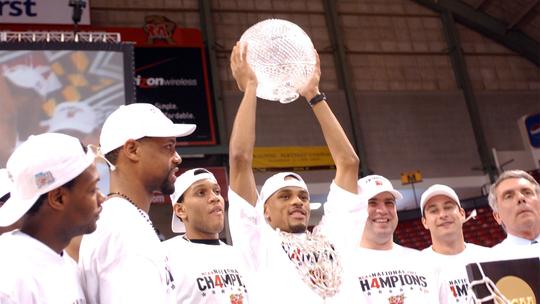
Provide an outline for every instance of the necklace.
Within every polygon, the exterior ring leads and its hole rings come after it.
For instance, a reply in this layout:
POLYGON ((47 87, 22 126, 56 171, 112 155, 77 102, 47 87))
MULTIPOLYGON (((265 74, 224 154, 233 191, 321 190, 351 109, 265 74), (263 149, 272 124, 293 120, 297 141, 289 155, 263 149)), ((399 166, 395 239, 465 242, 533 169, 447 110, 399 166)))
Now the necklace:
POLYGON ((154 226, 148 215, 140 208, 137 206, 131 198, 124 194, 119 192, 112 192, 107 195, 107 197, 115 196, 119 196, 123 198, 132 204, 137 210, 142 217, 146 220, 157 235, 159 236, 159 232, 154 226))

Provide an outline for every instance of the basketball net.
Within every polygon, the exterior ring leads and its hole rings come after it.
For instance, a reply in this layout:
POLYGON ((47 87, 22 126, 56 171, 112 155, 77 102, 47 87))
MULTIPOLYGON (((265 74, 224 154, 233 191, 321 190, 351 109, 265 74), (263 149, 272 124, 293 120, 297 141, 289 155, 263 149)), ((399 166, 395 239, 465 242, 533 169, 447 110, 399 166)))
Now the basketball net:
POLYGON ((339 291, 339 287, 341 283, 341 275, 342 269, 339 257, 335 250, 334 246, 322 235, 315 233, 313 234, 308 231, 304 234, 298 235, 279 231, 282 242, 282 247, 289 258, 294 264, 299 274, 305 283, 314 291, 324 299, 331 297, 339 291))
POLYGON ((500 291, 491 279, 485 275, 481 266, 480 263, 476 263, 482 277, 480 280, 475 280, 470 283, 468 288, 468 292, 471 296, 468 302, 470 304, 479 304, 490 301, 493 301, 494 304, 510 304, 510 302, 500 291), (485 285, 489 292, 491 294, 482 298, 478 298, 476 294, 473 289, 474 286, 485 285))

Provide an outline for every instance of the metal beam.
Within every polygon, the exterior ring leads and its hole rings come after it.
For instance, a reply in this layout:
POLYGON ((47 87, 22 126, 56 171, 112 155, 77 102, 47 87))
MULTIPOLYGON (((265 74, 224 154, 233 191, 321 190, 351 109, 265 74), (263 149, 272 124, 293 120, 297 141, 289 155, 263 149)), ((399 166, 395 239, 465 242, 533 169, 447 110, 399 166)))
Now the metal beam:
POLYGON ((506 29, 509 30, 513 29, 516 25, 517 25, 531 12, 533 8, 539 4, 540 0, 532 0, 526 8, 515 18, 510 23, 507 27, 506 29))
POLYGON ((225 129, 225 123, 223 107, 223 96, 220 88, 218 67, 216 53, 216 46, 213 26, 213 22, 211 16, 211 12, 210 1, 204 0, 199 0, 200 25, 204 41, 208 61, 207 65, 210 77, 210 86, 212 95, 214 102, 215 112, 217 123, 217 128, 219 144, 217 147, 206 148, 206 154, 226 154, 228 149, 226 148, 228 145, 225 129))
POLYGON ((334 55, 335 65, 339 85, 341 86, 345 93, 349 116, 352 128, 352 143, 356 150, 360 159, 360 173, 362 177, 370 174, 367 164, 367 159, 364 147, 360 142, 360 137, 362 134, 361 127, 358 118, 357 104, 350 78, 349 72, 347 68, 349 66, 346 61, 346 54, 342 36, 339 25, 336 5, 334 0, 323 0, 325 16, 334 55))
POLYGON ((477 11, 463 2, 454 0, 414 0, 419 4, 441 13, 447 10, 454 15, 456 21, 492 39, 523 56, 538 66, 540 66, 540 43, 531 38, 520 31, 507 31, 506 26, 503 22, 484 13, 477 11))
POLYGON ((496 166, 491 154, 487 146, 475 97, 469 76, 464 56, 458 34, 452 14, 448 11, 443 11, 441 14, 443 29, 448 46, 451 61, 455 77, 459 87, 461 87, 464 96, 477 146, 477 150, 480 157, 484 173, 489 175, 491 182, 495 181, 498 174, 496 166))

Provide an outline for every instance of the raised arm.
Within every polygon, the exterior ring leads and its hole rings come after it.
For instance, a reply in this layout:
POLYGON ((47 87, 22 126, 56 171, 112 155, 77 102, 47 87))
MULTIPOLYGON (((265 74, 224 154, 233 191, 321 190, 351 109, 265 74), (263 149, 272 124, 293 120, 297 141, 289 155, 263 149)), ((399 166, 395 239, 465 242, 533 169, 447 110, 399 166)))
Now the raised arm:
POLYGON ((255 180, 252 167, 253 157, 253 152, 255 143, 256 111, 257 102, 256 98, 257 80, 255 74, 247 62, 247 44, 238 42, 231 53, 230 65, 233 76, 237 83, 238 87, 244 94, 235 118, 229 144, 230 188, 245 200, 251 204, 255 205, 257 198, 257 193, 255 180))
MULTIPOLYGON (((319 102, 312 107, 314 113, 322 129, 324 137, 333 159, 336 166, 336 175, 334 181, 340 187, 352 193, 357 193, 357 183, 359 167, 359 159, 339 122, 331 110, 327 102, 323 100, 319 102)), ((312 76, 303 88, 301 88, 299 93, 309 101, 314 97, 320 93, 318 86, 321 74, 319 54, 316 54, 317 62, 314 72, 312 76)))

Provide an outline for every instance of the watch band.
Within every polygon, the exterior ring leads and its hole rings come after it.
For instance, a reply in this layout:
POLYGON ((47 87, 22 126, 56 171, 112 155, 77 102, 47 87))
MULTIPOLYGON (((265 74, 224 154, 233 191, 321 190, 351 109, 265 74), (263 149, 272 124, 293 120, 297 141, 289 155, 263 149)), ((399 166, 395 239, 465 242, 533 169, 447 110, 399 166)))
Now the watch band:
POLYGON ((321 93, 316 95, 310 100, 308 102, 312 108, 314 106, 321 101, 327 101, 327 99, 325 93, 321 92, 321 93))

